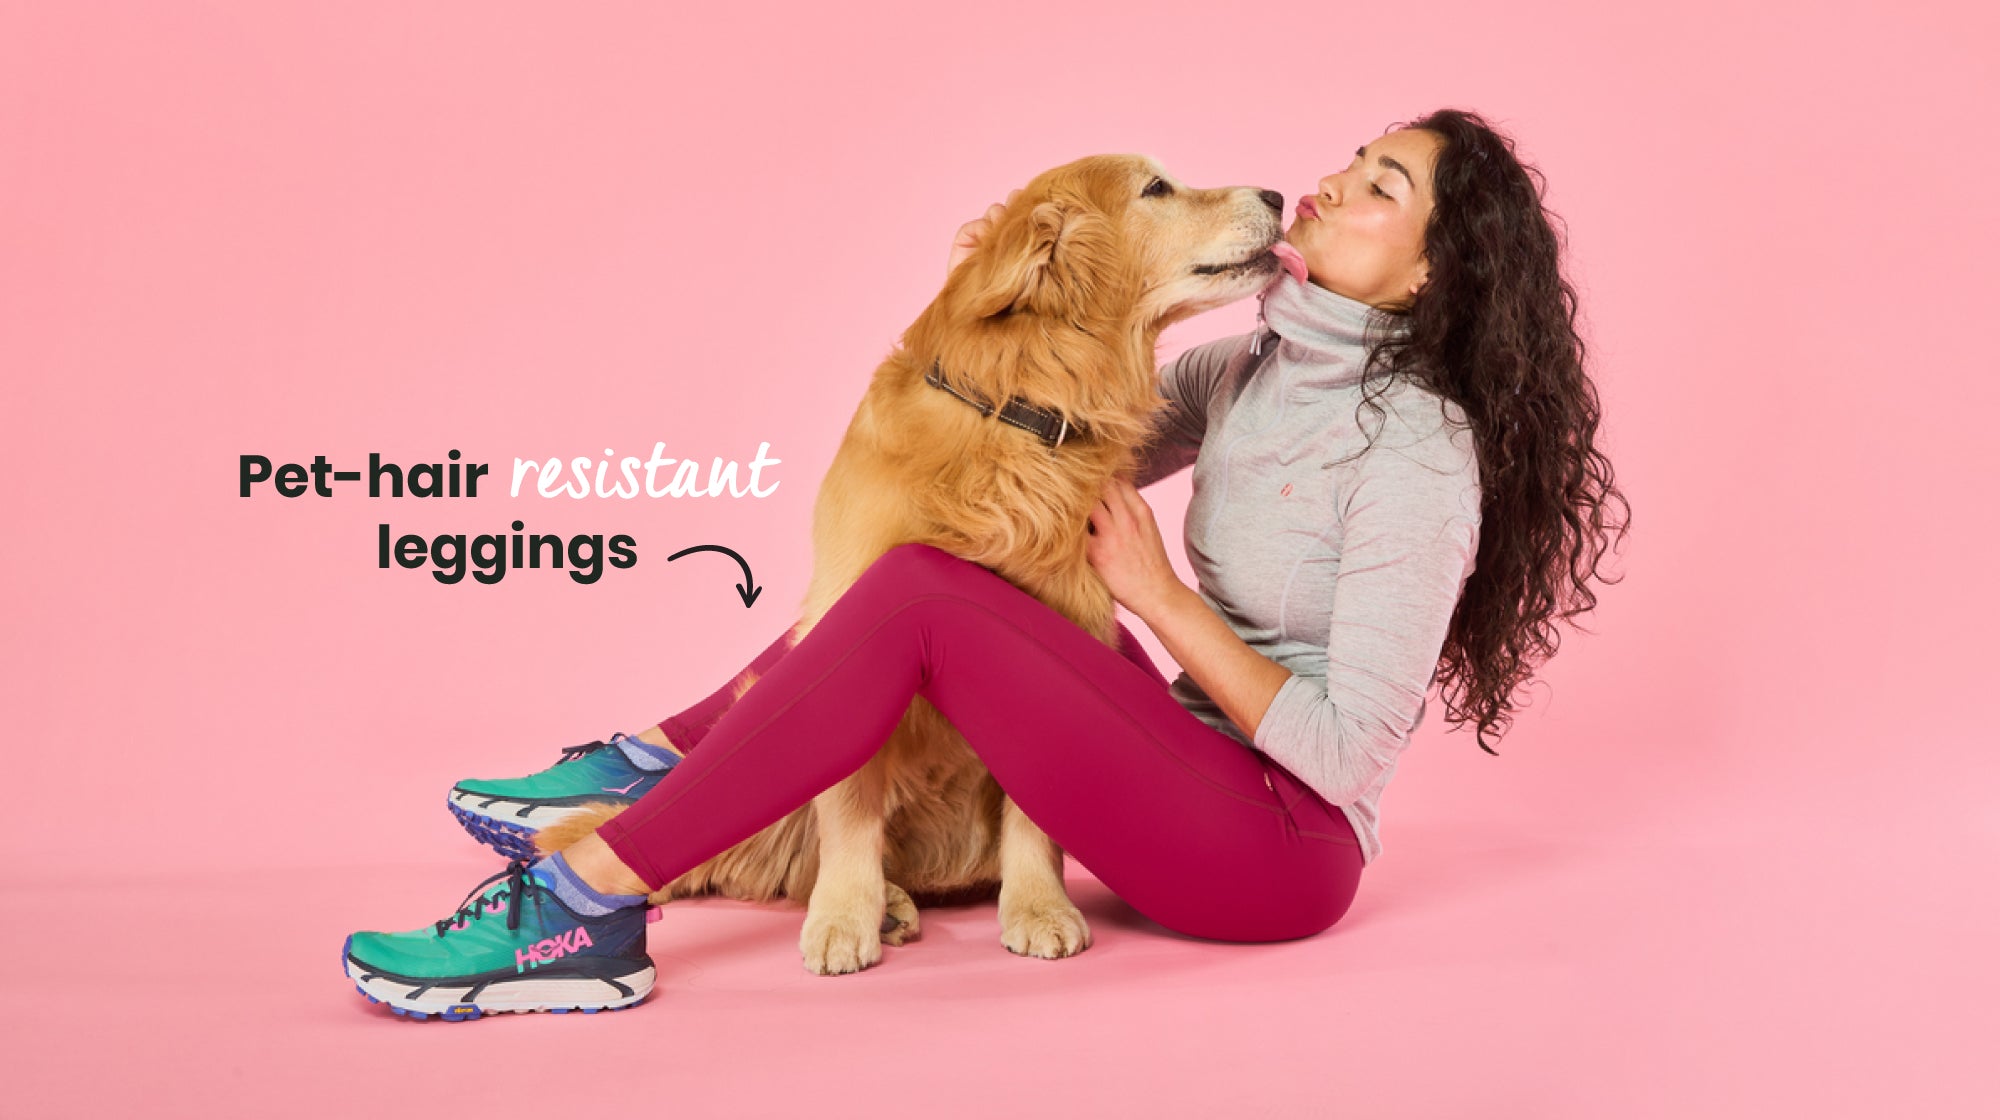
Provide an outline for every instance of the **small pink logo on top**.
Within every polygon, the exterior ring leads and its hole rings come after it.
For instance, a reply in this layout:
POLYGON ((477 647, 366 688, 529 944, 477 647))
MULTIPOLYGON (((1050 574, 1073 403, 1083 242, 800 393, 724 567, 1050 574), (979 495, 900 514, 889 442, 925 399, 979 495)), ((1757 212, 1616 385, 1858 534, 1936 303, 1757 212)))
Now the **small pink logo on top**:
POLYGON ((645 779, 643 777, 634 780, 626 786, 621 788, 609 787, 601 787, 604 792, 610 792, 619 794, 623 794, 627 792, 645 779))
POLYGON ((579 926, 553 938, 545 939, 516 952, 518 973, 578 952, 594 944, 585 927, 579 926))
POLYGON ((1281 497, 1288 496, 1292 493, 1293 487, 1291 483, 1287 482, 1281 490, 1281 497))

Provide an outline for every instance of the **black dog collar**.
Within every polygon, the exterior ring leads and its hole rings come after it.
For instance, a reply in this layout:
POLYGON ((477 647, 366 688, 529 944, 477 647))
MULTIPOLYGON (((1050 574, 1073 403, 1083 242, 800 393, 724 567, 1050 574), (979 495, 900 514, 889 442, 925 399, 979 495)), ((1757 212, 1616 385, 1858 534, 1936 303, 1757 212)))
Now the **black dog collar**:
MULTIPOLYGON (((1063 415, 1034 405, 1019 397, 1013 397, 998 409, 998 418, 1004 422, 1035 434, 1052 448, 1059 448, 1066 438, 1085 436, 1084 430, 1071 425, 1063 415)), ((978 409, 982 416, 993 416, 996 410, 992 404, 964 395, 944 381, 939 361, 935 361, 924 379, 928 384, 945 391, 978 409)))

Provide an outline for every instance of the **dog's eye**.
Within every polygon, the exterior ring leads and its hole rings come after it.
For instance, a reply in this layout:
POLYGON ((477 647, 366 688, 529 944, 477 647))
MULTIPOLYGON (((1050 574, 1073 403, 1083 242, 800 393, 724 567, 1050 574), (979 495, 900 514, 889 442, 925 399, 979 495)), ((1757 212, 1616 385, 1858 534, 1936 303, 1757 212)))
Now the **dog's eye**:
POLYGON ((1142 197, 1165 197, 1172 194, 1172 186, 1161 178, 1153 178, 1142 192, 1142 197))

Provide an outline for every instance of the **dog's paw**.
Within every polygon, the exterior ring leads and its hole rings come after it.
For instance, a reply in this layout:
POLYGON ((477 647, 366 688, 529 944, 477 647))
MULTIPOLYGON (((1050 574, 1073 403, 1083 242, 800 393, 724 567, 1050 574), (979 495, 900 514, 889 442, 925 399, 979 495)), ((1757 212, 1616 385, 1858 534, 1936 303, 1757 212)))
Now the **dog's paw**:
POLYGON ((883 940, 879 920, 871 911, 859 915, 838 910, 829 911, 809 914, 802 931, 800 943, 805 969, 819 975, 836 975, 856 972, 881 960, 883 940))
POLYGON ((1002 908, 1002 943, 1008 950, 1017 954, 1048 959, 1058 959, 1074 955, 1090 945, 1091 937, 1088 925, 1079 909, 1065 897, 1057 896, 1037 903, 1002 908))
POLYGON ((887 904, 880 928, 880 940, 884 945, 899 946, 920 936, 918 909, 909 894, 894 883, 886 883, 887 904))

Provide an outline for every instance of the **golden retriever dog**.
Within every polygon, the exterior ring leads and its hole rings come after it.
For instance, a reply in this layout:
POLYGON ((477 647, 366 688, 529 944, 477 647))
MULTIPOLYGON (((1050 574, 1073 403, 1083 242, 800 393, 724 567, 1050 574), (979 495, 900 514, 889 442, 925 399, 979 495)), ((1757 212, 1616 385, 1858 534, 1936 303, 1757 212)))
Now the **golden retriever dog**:
MULTIPOLYGON (((873 561, 903 542, 923 542, 981 564, 1047 604, 1108 645, 1118 643, 1113 600, 1086 557, 1087 519, 1108 480, 1131 471, 1165 402, 1156 388, 1155 339, 1166 325, 1256 292, 1277 274, 1282 196, 1250 187, 1190 189, 1145 156, 1091 156, 1042 173, 1020 191, 875 373, 817 495, 813 526, 814 569, 794 636, 803 637, 873 561), (1016 399, 1042 411, 1053 430, 1044 436, 1001 419, 999 406, 1016 399)), ((710 894, 759 902, 785 897, 807 904, 801 947, 806 969, 824 975, 858 972, 919 933, 918 905, 998 897, 1002 943, 1017 954, 1054 959, 1076 954, 1091 943, 1086 921, 1065 893, 1061 849, 1014 806, 952 726, 920 696, 871 762, 786 817, 665 886, 653 902, 710 894)), ((544 853, 563 848, 619 811, 598 805, 542 832, 536 842, 544 853)))

